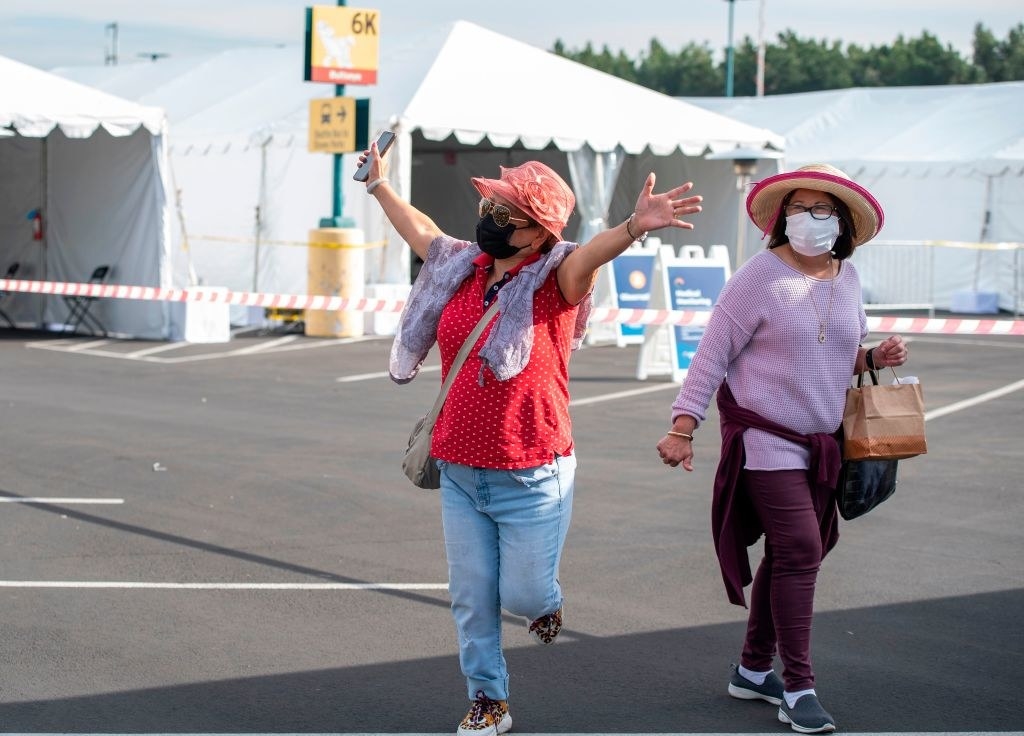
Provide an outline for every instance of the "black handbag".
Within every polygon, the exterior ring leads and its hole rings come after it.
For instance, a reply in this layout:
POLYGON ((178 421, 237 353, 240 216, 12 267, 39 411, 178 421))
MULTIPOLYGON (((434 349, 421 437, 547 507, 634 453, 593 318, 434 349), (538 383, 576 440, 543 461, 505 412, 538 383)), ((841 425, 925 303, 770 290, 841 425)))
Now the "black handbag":
POLYGON ((837 503, 839 512, 843 519, 850 520, 863 515, 890 497, 896 489, 898 459, 869 460, 845 460, 842 464, 837 485, 837 503))

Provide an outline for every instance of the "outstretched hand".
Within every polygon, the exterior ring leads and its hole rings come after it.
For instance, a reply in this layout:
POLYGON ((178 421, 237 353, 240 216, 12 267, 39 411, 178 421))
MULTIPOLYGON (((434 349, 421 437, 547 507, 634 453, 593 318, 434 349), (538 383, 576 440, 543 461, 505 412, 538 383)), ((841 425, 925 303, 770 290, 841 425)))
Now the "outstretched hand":
POLYGON ((684 197, 694 186, 691 181, 660 194, 653 194, 656 178, 652 171, 648 177, 637 200, 633 220, 634 230, 652 231, 667 227, 676 227, 686 229, 693 229, 695 225, 683 219, 685 216, 701 212, 702 208, 701 204, 703 197, 699 195, 684 197))

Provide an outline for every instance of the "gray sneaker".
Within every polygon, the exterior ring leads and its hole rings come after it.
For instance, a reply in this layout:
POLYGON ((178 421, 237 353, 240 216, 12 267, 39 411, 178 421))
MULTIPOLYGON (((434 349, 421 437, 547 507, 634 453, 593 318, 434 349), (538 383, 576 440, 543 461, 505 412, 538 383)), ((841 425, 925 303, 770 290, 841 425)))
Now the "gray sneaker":
POLYGON ((790 724, 793 731, 810 734, 836 731, 835 723, 831 715, 823 708, 814 694, 807 694, 800 697, 791 709, 783 698, 778 714, 778 720, 784 723, 790 724))
POLYGON ((782 681, 774 671, 768 674, 764 682, 759 685, 749 680, 739 673, 737 665, 731 665, 732 672, 727 692, 734 698, 749 700, 760 699, 775 705, 781 705, 783 696, 784 686, 782 681))

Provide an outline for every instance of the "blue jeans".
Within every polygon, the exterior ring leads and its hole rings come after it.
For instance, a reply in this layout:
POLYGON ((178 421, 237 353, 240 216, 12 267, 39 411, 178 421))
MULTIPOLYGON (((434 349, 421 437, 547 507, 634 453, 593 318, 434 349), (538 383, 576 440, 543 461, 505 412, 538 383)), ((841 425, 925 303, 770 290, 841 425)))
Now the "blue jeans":
POLYGON ((491 699, 508 699, 508 674, 502 649, 501 608, 530 621, 560 609, 563 597, 558 579, 559 563, 571 516, 576 456, 566 456, 544 465, 526 469, 497 470, 440 462, 442 517, 449 574, 451 605, 459 643, 461 669, 467 680, 467 693, 472 700, 480 689, 491 699))

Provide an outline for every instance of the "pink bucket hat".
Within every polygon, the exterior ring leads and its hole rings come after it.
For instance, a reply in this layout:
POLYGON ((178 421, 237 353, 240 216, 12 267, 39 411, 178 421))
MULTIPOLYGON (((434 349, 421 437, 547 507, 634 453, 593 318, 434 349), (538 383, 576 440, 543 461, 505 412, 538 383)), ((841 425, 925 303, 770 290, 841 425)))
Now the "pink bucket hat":
POLYGON ((792 171, 771 176, 757 183, 751 190, 746 201, 747 212, 754 224, 766 234, 771 231, 781 212, 782 201, 789 192, 799 189, 806 189, 827 192, 842 201, 850 210, 856 237, 852 242, 853 246, 863 244, 876 236, 884 224, 884 215, 881 205, 866 189, 855 182, 841 170, 827 164, 811 164, 792 171))
POLYGON ((535 161, 529 161, 512 168, 501 167, 500 179, 475 177, 471 180, 478 192, 486 198, 496 194, 512 203, 560 240, 564 229, 575 205, 575 197, 571 189, 557 173, 545 164, 535 161))

